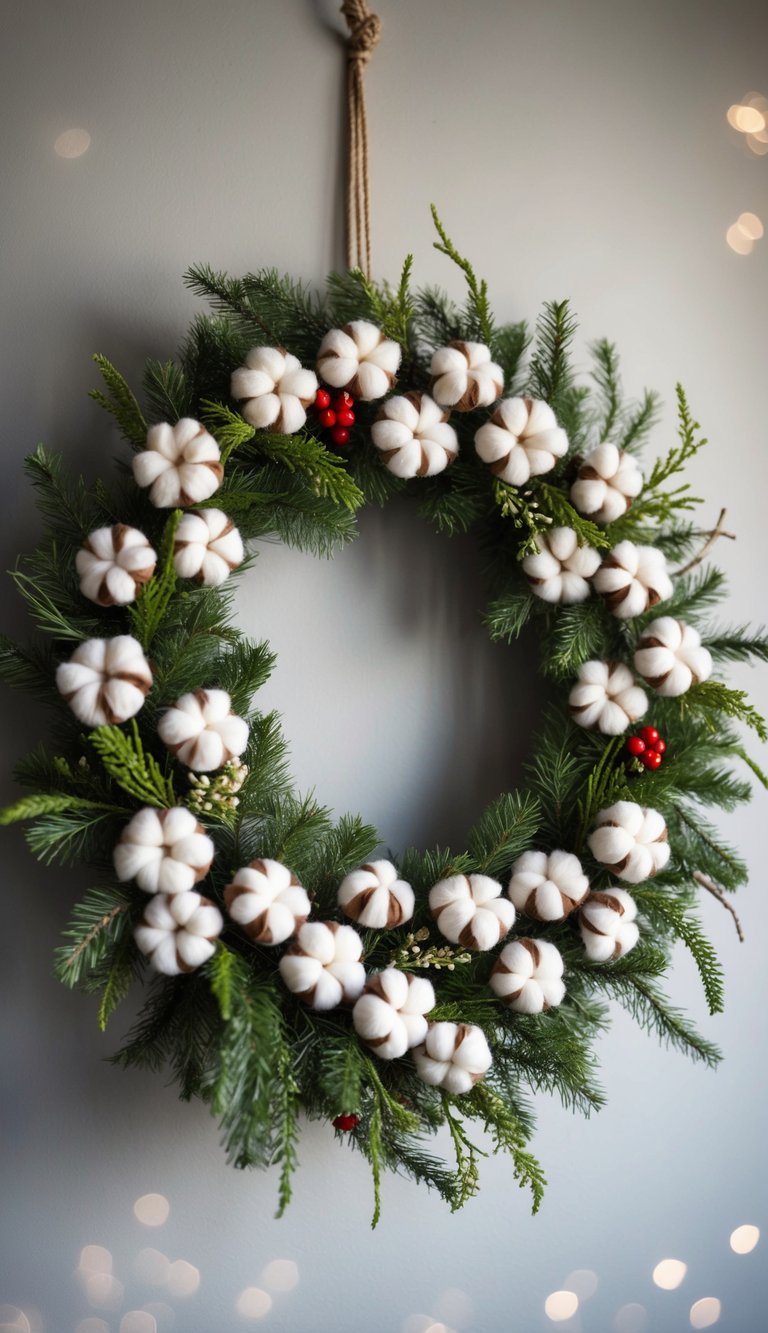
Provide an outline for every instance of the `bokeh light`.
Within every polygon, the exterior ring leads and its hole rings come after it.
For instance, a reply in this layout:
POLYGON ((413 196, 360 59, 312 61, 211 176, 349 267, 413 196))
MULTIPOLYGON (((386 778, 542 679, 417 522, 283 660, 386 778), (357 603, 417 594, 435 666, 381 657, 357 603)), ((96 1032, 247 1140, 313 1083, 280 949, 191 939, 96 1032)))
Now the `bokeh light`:
POLYGON ((153 1227, 161 1226, 167 1221, 170 1211, 170 1203, 164 1195, 157 1193, 148 1193, 138 1198, 134 1203, 133 1212, 139 1222, 146 1226, 153 1227))
POLYGON ((84 1281, 86 1296, 89 1303, 97 1309, 113 1309, 118 1307, 122 1302, 124 1294, 124 1285, 109 1273, 92 1273, 86 1275, 84 1281))
POLYGON ((0 1333, 31 1333, 31 1325, 23 1310, 15 1306, 4 1304, 0 1306, 0 1333))
POLYGON ((268 1292, 258 1287, 249 1287, 244 1290, 237 1299, 236 1310, 242 1317, 257 1320, 268 1314, 272 1307, 272 1299, 268 1292))
POLYGON ((726 240, 729 247, 737 254, 744 256, 749 255, 752 251, 754 242, 741 229, 737 223, 733 223, 728 229, 726 233, 726 240))
POLYGON ((80 128, 73 128, 60 134, 54 142, 54 151, 60 157, 66 159, 75 159, 81 157, 89 148, 92 139, 88 132, 80 128))
POLYGON ((694 1329, 703 1329, 711 1326, 718 1322, 721 1312, 721 1302, 715 1297, 705 1297, 695 1302, 691 1307, 689 1316, 691 1325, 694 1329))
POLYGON ((659 1262, 653 1270, 652 1276, 654 1284, 664 1290, 675 1290, 682 1284, 687 1272, 687 1265, 682 1261, 672 1258, 668 1258, 659 1262))
POLYGON ((763 130, 766 123, 765 118, 761 111, 755 106, 742 104, 735 104, 728 108, 727 119, 733 128, 744 134, 753 133, 763 130))
POLYGON ((743 212, 739 217, 736 224, 743 233, 750 239, 754 241, 762 238, 764 234, 764 227, 760 218, 755 214, 751 212, 743 212))
POLYGON ((135 1259, 133 1267, 136 1277, 141 1281, 150 1285, 162 1286, 167 1280, 170 1267, 170 1261, 167 1256, 155 1248, 148 1247, 141 1250, 135 1259))
POLYGON ((744 1224, 735 1229, 731 1234, 729 1239, 730 1247, 736 1254, 743 1255, 750 1253, 758 1244, 760 1237, 760 1230, 756 1225, 744 1224))
POLYGON ((433 1308, 435 1317, 446 1322, 458 1330, 463 1329, 474 1322, 474 1311, 473 1304, 468 1294, 460 1288, 452 1287, 444 1290, 435 1300, 433 1308))
POLYGON ((169 1266, 165 1281, 166 1288, 173 1295, 180 1297, 192 1296, 200 1287, 201 1275, 199 1271, 194 1265, 182 1259, 172 1262, 169 1266))
POLYGON ((544 1303, 545 1313, 552 1322, 560 1322, 571 1318, 577 1311, 579 1304, 579 1299, 575 1292, 568 1290, 559 1290, 549 1294, 544 1303))
POLYGON ((261 1272, 260 1281, 267 1290, 274 1293, 286 1293, 292 1290, 299 1284, 299 1271, 298 1266, 293 1260, 276 1259, 269 1262, 261 1272))
POLYGON ((643 1305, 633 1302, 624 1305, 617 1312, 613 1321, 613 1328, 616 1333, 644 1333, 648 1326, 648 1313, 643 1305))
POLYGON ((113 1258, 111 1252, 103 1246, 92 1244, 86 1246, 81 1250, 78 1265, 78 1271, 81 1275, 94 1274, 111 1274, 113 1269, 113 1258))
POLYGON ((598 1285, 598 1276, 593 1270, 585 1269, 577 1269, 570 1273, 565 1280, 565 1289, 576 1294, 580 1302, 590 1299, 596 1292, 598 1285))
POLYGON ((401 1333, 426 1333, 426 1331, 434 1322, 433 1316, 420 1313, 412 1313, 406 1317, 401 1326, 401 1333))
POLYGON ((157 1333, 157 1322, 152 1314, 142 1310, 135 1310, 126 1313, 120 1322, 119 1333, 157 1333))

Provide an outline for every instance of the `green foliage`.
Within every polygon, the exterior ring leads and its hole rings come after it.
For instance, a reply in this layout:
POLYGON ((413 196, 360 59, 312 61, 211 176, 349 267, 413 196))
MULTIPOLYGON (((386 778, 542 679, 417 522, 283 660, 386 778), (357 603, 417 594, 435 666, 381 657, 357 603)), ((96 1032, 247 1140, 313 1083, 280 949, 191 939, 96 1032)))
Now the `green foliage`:
POLYGON ((440 240, 433 243, 435 249, 453 261, 464 275, 468 287, 467 310, 467 328, 469 337, 490 345, 493 340, 493 319, 490 307, 487 284, 485 280, 478 281, 471 263, 460 254, 448 236, 437 212, 435 205, 431 205, 431 210, 433 221, 440 240))
POLYGON ((96 727, 89 734, 89 741, 97 753, 106 772, 122 790, 139 801, 159 808, 169 808, 175 804, 176 799, 171 778, 164 775, 160 766, 152 754, 145 751, 136 719, 132 719, 127 733, 114 725, 96 727))
POLYGON ((723 1011, 723 976, 715 948, 704 934, 699 924, 683 904, 662 889, 643 886, 635 890, 636 899, 641 909, 655 928, 665 927, 686 945, 693 957, 700 975, 710 1013, 715 1014, 723 1011))
POLYGON ((503 793, 489 806, 468 837, 467 854, 478 872, 493 877, 500 876, 517 856, 531 844, 537 831, 540 814, 538 801, 530 793, 503 793))
POLYGON ((105 390, 93 389, 89 391, 89 396, 114 417, 120 430, 127 442, 137 448, 144 447, 148 429, 139 404, 124 378, 105 356, 97 354, 93 358, 104 380, 105 390))
MULTIPOLYGON (((681 481, 670 488, 668 483, 677 479, 683 474, 689 462, 708 441, 697 435, 699 424, 693 419, 683 387, 679 383, 676 387, 678 414, 678 431, 680 443, 670 449, 666 456, 656 461, 640 495, 624 517, 609 525, 607 531, 613 545, 624 539, 636 540, 638 532, 643 526, 660 527, 674 521, 681 511, 689 511, 702 502, 700 498, 692 495, 689 483, 681 481)), ((652 421, 655 410, 655 402, 647 406, 646 417, 652 421)), ((639 424, 641 430, 645 424, 642 420, 639 424)))
POLYGON ((131 923, 129 902, 124 893, 114 887, 90 889, 74 907, 70 923, 64 933, 65 943, 56 950, 55 969, 58 979, 71 988, 85 983, 89 989, 93 988, 93 978, 122 939, 131 923))
POLYGON ((768 741, 768 731, 765 720, 749 702, 746 691, 732 688, 719 681, 709 680, 696 684, 681 698, 681 709, 704 713, 710 719, 713 731, 718 724, 716 719, 718 714, 738 721, 753 729, 761 741, 768 741))
POLYGON ((190 390, 183 368, 171 359, 164 362, 150 359, 146 362, 143 380, 144 394, 154 419, 158 421, 167 421, 172 424, 190 413, 192 406, 190 390))
POLYGON ((569 301, 547 302, 537 323, 534 347, 529 370, 528 392, 531 397, 542 399, 551 405, 557 413, 559 405, 573 384, 573 373, 569 354, 577 329, 577 322, 571 312, 569 301))
POLYGON ((129 608, 132 632, 147 652, 167 614, 176 588, 177 578, 174 566, 174 548, 175 538, 182 511, 177 509, 172 511, 165 525, 155 576, 141 588, 135 602, 129 608))

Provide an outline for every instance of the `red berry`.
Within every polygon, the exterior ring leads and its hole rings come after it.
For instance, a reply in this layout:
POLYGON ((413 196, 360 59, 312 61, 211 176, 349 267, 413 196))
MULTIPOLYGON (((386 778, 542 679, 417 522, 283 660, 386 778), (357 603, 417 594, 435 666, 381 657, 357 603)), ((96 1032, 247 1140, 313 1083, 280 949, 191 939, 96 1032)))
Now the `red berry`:
POLYGON ((349 442, 349 430, 340 426, 335 426, 331 433, 331 437, 334 444, 338 447, 343 447, 349 442))
POLYGON ((337 422, 339 426, 346 427, 352 427, 355 423, 355 414, 350 408, 340 408, 337 412, 337 422))
POLYGON ((314 406, 319 410, 327 409, 330 405, 331 401, 331 396, 328 390, 320 388, 315 395, 314 406))
POLYGON ((639 735, 643 739, 647 746, 654 747, 659 739, 660 738, 658 730, 651 726, 645 726, 640 730, 639 735))
POLYGON ((337 1117, 332 1122, 335 1129, 345 1132, 349 1132, 355 1129, 359 1123, 359 1117, 354 1114, 345 1114, 337 1117))
POLYGON ((649 770, 656 770, 662 765, 662 756, 657 750, 651 749, 647 749, 641 757, 641 763, 649 770))
POLYGON ((658 751, 657 752, 663 755, 667 748, 665 740, 660 737, 657 740, 654 748, 658 751))
POLYGON ((646 748, 645 741, 638 735, 628 737, 626 744, 626 748, 631 755, 636 756, 642 755, 646 748))
POLYGON ((337 411, 345 408, 349 409, 353 407, 355 401, 351 394, 343 391, 334 396, 333 405, 337 411))
POLYGON ((332 410, 326 409, 319 412, 319 421, 322 427, 327 428, 333 428, 336 424, 336 413, 332 410))

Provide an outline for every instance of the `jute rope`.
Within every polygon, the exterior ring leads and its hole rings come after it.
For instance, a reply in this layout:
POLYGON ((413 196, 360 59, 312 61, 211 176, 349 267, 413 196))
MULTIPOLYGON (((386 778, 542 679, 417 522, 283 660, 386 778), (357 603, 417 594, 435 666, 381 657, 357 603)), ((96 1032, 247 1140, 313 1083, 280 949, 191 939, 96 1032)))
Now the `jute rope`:
POLYGON ((350 29, 347 45, 348 163, 346 202, 346 251, 348 268, 358 266, 369 278, 371 273, 371 238, 368 136, 364 81, 365 69, 380 38, 382 25, 380 18, 369 10, 366 0, 344 0, 340 8, 350 29))

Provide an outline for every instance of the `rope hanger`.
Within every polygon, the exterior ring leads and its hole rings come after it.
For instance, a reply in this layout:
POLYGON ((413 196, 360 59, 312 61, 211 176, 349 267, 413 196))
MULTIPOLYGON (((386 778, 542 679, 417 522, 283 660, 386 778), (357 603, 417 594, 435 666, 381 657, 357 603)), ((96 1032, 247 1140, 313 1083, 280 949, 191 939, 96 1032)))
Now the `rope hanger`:
POLYGON ((350 30, 347 40, 347 81, 348 157, 346 191, 346 256, 348 268, 359 267, 369 278, 371 273, 371 234, 368 135, 364 79, 366 67, 380 38, 382 26, 379 16, 371 12, 365 0, 344 0, 341 9, 350 30))

